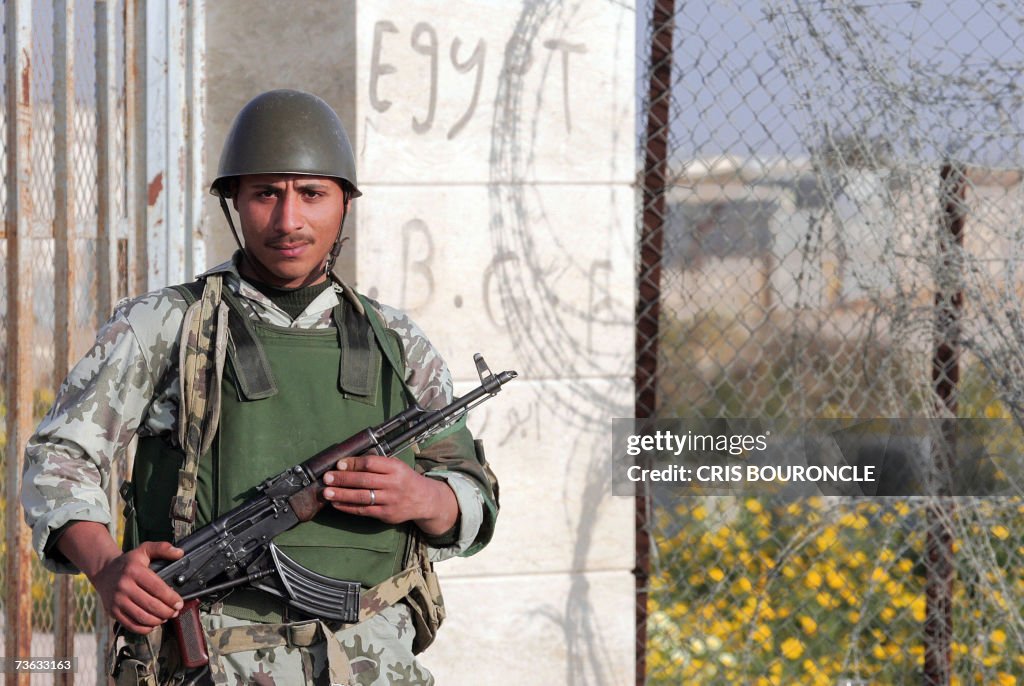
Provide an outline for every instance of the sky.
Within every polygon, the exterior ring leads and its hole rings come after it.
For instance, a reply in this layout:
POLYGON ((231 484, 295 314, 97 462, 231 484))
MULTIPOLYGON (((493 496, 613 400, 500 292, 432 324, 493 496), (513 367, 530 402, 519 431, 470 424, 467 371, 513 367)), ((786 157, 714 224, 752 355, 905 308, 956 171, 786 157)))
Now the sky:
MULTIPOLYGON (((802 0, 676 2, 672 148, 679 161, 726 154, 767 159, 804 157, 827 136, 839 136, 862 132, 889 140, 900 157, 925 164, 947 153, 974 164, 1023 167, 1021 138, 1024 131, 1023 95, 1016 87, 1024 73, 1024 10, 1011 2, 966 0, 936 1, 849 2, 802 0)), ((638 97, 645 94, 651 0, 638 2, 638 97)))

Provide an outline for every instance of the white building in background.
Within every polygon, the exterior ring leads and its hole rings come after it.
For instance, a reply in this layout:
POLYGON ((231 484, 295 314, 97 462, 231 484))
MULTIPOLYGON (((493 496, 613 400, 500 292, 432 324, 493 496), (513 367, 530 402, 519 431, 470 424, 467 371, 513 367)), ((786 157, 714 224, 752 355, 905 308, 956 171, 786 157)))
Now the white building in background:
MULTIPOLYGON (((836 335, 849 335, 843 315, 856 319, 868 305, 911 293, 922 303, 934 297, 933 257, 940 219, 939 166, 911 170, 878 168, 816 169, 809 159, 751 160, 725 156, 676 163, 678 183, 670 192, 666 247, 667 284, 664 293, 668 306, 684 318, 702 312, 737 314, 753 319, 800 308, 831 312, 836 335)), ((1005 277, 1004 267, 997 259, 1016 252, 1014 225, 1019 222, 1020 174, 973 168, 968 172, 965 251, 994 281, 1005 277)))

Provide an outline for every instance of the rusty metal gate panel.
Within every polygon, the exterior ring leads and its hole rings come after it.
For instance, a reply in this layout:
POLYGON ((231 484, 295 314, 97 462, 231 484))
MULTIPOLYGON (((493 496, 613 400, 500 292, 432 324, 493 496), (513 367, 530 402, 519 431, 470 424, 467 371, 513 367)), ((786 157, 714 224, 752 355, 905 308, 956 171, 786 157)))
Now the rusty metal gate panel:
MULTIPOLYGON (((4 400, 5 424, 4 442, 5 506, 4 594, 5 598, 5 655, 29 655, 31 625, 29 548, 28 533, 23 526, 16 496, 20 483, 20 455, 32 425, 32 348, 33 313, 31 303, 31 231, 34 218, 33 200, 29 185, 31 177, 32 119, 31 103, 33 76, 31 56, 32 34, 32 0, 7 0, 5 7, 5 88, 6 116, 4 236, 6 303, 4 366, 4 400), (29 632, 12 630, 12 627, 27 628, 29 632)), ((7 673, 5 678, 9 686, 28 683, 27 675, 7 673)))
MULTIPOLYGON (((4 219, 0 242, 4 287, 0 292, 0 356, 3 384, 0 393, 0 437, 4 474, 4 503, 0 513, 4 533, 0 579, 4 609, 1 627, 6 657, 78 657, 76 673, 50 674, 5 673, 6 684, 104 683, 103 658, 110 626, 100 603, 84 577, 55 576, 43 569, 31 551, 30 534, 23 522, 19 495, 24 443, 53 401, 57 386, 88 347, 119 299, 190 277, 204 268, 198 194, 203 193, 203 2, 199 0, 93 0, 0 0, 4 66, 0 73, 4 97, 0 122, 0 206, 4 219)), ((116 465, 109 495, 115 514, 120 510, 115 490, 125 465, 116 465)), ((116 516, 110 532, 120 535, 116 516)))
POLYGON ((147 290, 189 280, 204 268, 205 252, 199 225, 203 160, 203 98, 194 96, 204 88, 202 37, 204 5, 202 1, 169 0, 164 3, 148 3, 145 8, 146 44, 155 48, 147 51, 145 67, 146 74, 160 74, 165 78, 147 78, 145 91, 146 131, 150 140, 146 148, 147 209, 146 236, 148 271, 147 290))

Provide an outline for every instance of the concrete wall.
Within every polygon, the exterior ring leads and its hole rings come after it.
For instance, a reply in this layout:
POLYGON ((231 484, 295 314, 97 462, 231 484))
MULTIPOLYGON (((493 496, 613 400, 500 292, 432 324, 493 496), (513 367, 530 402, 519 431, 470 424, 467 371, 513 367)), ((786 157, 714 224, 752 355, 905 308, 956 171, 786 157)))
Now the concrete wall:
POLYGON ((233 113, 255 92, 282 85, 316 90, 339 108, 356 145, 361 190, 354 230, 356 242, 347 246, 346 274, 363 292, 408 310, 446 356, 461 389, 474 384, 472 352, 482 351, 494 370, 517 369, 522 377, 474 415, 470 424, 486 440, 489 458, 502 481, 502 512, 494 542, 479 555, 442 564, 449 617, 437 642, 423 658, 442 684, 624 684, 633 682, 633 502, 610 494, 609 419, 632 414, 634 179, 634 14, 630 3, 593 0, 574 2, 413 2, 385 1, 289 4, 290 28, 275 20, 261 30, 250 19, 272 6, 232 1, 209 5, 207 26, 210 165, 233 113))

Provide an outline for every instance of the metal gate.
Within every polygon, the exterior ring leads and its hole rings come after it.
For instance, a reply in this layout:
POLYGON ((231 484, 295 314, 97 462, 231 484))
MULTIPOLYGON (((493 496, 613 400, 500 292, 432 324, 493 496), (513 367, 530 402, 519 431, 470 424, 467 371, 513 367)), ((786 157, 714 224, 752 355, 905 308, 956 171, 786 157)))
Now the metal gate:
POLYGON ((102 657, 109 627, 99 602, 84 577, 54 576, 41 568, 30 548, 30 535, 23 521, 19 496, 24 443, 53 399, 57 384, 88 347, 118 299, 183 279, 204 266, 200 213, 203 139, 203 2, 120 0, 34 2, 30 0, 3 0, 0 15, 4 42, 2 80, 5 107, 0 112, 0 206, 5 220, 0 238, 4 287, 0 295, 0 347, 4 381, 0 397, 0 438, 4 467, 2 572, 4 653, 8 659, 6 683, 29 684, 30 674, 10 670, 13 658, 77 656, 77 673, 31 674, 31 683, 104 683, 102 657))

